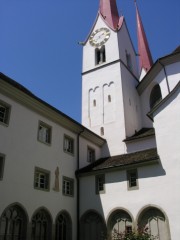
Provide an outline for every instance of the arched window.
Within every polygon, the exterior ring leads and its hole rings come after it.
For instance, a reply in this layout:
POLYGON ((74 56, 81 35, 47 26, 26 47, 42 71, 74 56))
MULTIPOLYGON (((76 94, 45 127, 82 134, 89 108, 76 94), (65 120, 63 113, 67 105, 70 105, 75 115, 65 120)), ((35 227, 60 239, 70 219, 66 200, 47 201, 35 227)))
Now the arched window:
POLYGON ((111 240, 115 240, 120 239, 120 237, 123 233, 128 232, 132 232, 132 220, 131 216, 125 211, 120 209, 115 211, 110 215, 110 216, 108 220, 108 235, 112 237, 110 237, 111 240))
POLYGON ((69 215, 69 214, 64 211, 58 215, 56 222, 56 240, 71 240, 72 238, 72 224, 71 219, 69 215))
POLYGON ((32 221, 32 228, 31 239, 34 240, 49 240, 51 239, 52 223, 51 218, 49 214, 46 210, 42 209, 38 210, 33 216, 32 221))
POLYGON ((95 51, 95 64, 98 65, 106 61, 106 59, 105 46, 104 45, 100 48, 96 48, 95 51))
POLYGON ((13 205, 13 206, 7 208, 3 213, 0 219, 0 239, 17 239, 22 240, 26 239, 27 222, 27 218, 25 213, 23 209, 17 205, 13 205))
POLYGON ((150 208, 145 209, 140 215, 138 222, 138 228, 141 230, 145 230, 146 228, 146 231, 158 240, 166 240, 170 239, 170 235, 168 227, 167 221, 164 214, 158 209, 154 207, 150 207, 150 208))
POLYGON ((162 97, 160 86, 158 84, 154 86, 151 92, 150 97, 150 109, 152 109, 155 105, 161 101, 162 97))
POLYGON ((86 212, 82 217, 80 221, 80 240, 98 240, 107 239, 106 236, 106 226, 103 219, 99 214, 94 211, 91 210, 91 211, 86 212))

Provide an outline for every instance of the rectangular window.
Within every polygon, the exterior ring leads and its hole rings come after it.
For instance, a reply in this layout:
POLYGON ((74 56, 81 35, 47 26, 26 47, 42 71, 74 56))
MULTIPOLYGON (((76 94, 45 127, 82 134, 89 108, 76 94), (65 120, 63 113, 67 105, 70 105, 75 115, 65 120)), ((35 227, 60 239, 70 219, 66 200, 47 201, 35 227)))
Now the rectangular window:
POLYGON ((127 67, 132 71, 133 70, 132 67, 132 61, 131 56, 126 50, 126 55, 127 67))
POLYGON ((2 123, 8 125, 9 123, 10 109, 10 105, 9 105, 6 103, 0 100, 0 123, 2 123))
POLYGON ((105 175, 103 174, 99 175, 98 174, 95 178, 96 186, 96 194, 105 193, 105 175))
POLYGON ((127 175, 128 189, 131 190, 138 189, 138 178, 137 169, 133 169, 135 170, 131 170, 127 171, 127 175))
POLYGON ((67 196, 73 196, 74 192, 74 180, 70 178, 66 177, 63 177, 63 194, 67 196))
POLYGON ((52 130, 50 126, 40 121, 39 123, 38 134, 38 140, 41 142, 49 144, 51 143, 51 132, 52 130))
POLYGON ((70 137, 66 135, 64 135, 64 150, 65 152, 73 154, 74 152, 74 139, 73 139, 70 137))
POLYGON ((42 190, 48 190, 49 192, 50 186, 49 188, 50 184, 50 171, 36 167, 35 166, 34 182, 34 188, 42 190))
POLYGON ((4 166, 5 159, 5 155, 4 155, 0 153, 0 180, 4 179, 3 178, 4 166))
POLYGON ((87 149, 87 161, 91 163, 95 161, 95 150, 93 148, 89 147, 87 149))

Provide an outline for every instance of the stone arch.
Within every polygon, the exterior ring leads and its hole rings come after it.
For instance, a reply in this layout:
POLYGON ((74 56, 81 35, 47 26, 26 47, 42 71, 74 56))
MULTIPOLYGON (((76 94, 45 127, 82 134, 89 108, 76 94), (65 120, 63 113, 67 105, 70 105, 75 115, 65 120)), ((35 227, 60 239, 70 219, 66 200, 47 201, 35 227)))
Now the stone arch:
POLYGON ((131 232, 133 229, 134 224, 134 220, 132 215, 127 209, 121 208, 118 208, 114 209, 110 212, 108 217, 107 220, 107 224, 108 240, 114 240, 119 239, 118 237, 125 232, 131 232))
POLYGON ((103 218, 97 211, 93 210, 87 210, 82 216, 80 220, 80 240, 99 240, 106 239, 106 226, 103 218))
POLYGON ((158 240, 169 240, 170 238, 170 234, 168 218, 166 214, 160 207, 153 205, 150 205, 143 207, 139 212, 137 216, 137 225, 138 229, 147 231, 148 232, 158 240))
POLYGON ((160 84, 156 84, 152 89, 150 95, 149 103, 150 105, 150 109, 151 109, 157 104, 161 101, 162 98, 161 89, 159 85, 160 84))
POLYGON ((18 239, 22 240, 26 239, 27 231, 28 217, 27 213, 25 209, 21 204, 17 203, 13 203, 7 207, 6 208, 3 212, 0 218, 0 235, 2 238, 3 239, 18 239))
POLYGON ((56 230, 55 229, 56 233, 56 238, 54 239, 59 240, 71 240, 72 238, 72 220, 70 214, 65 210, 63 210, 59 212, 56 218, 55 224, 56 230))
POLYGON ((52 218, 50 212, 44 207, 39 207, 34 213, 32 217, 31 223, 32 223, 31 235, 31 239, 34 240, 38 239, 51 240, 52 238, 52 218))

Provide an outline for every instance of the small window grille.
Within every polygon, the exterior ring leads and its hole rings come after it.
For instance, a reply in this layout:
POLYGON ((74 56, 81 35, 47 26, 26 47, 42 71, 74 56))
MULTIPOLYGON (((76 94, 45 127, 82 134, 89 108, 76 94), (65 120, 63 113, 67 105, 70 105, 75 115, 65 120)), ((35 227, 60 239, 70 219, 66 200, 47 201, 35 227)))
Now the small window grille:
POLYGON ((108 102, 111 102, 111 95, 108 95, 108 102))

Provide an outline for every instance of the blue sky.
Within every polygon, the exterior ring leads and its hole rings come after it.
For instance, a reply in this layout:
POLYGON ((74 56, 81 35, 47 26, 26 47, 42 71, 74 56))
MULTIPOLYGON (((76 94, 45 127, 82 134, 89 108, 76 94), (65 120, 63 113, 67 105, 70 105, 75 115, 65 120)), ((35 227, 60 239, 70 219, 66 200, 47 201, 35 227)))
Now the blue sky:
MULTIPOLYGON (((36 95, 47 102, 71 117, 80 122, 81 120, 81 83, 82 49, 77 43, 86 39, 94 21, 98 10, 99 0, 0 0, 0 1, 0 71, 26 87, 36 95)), ((137 2, 147 36, 154 61, 158 58, 168 54, 174 50, 180 43, 180 0, 137 0, 137 2)), ((133 0, 117 0, 119 12, 124 15, 127 23, 132 40, 137 51, 136 26, 135 9, 133 0)))

